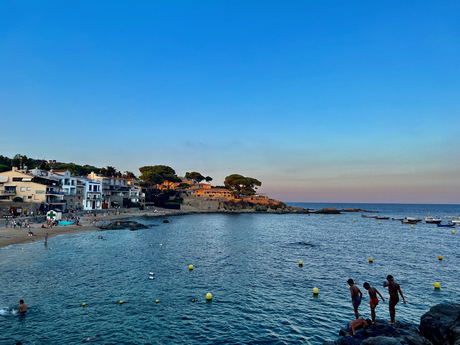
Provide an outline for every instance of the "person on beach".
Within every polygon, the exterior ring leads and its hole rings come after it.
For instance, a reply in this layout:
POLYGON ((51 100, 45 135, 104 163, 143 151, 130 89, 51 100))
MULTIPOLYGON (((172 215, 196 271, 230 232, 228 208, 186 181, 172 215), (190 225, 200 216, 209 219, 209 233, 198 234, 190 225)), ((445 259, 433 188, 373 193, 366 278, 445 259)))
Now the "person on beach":
POLYGON ((355 315, 356 319, 360 319, 359 318, 358 308, 361 302, 362 297, 362 293, 359 288, 355 285, 353 279, 350 279, 347 281, 350 287, 351 297, 355 315))
POLYGON ((374 324, 376 320, 376 318, 375 309, 379 302, 377 295, 378 294, 382 300, 383 303, 385 301, 383 297, 380 293, 375 287, 371 287, 369 283, 365 282, 362 286, 368 291, 370 299, 370 306, 371 312, 372 324, 374 324))
POLYGON ((398 302, 399 302, 399 298, 398 291, 401 296, 403 300, 403 303, 406 304, 406 302, 400 287, 400 285, 395 282, 393 276, 388 274, 387 279, 387 283, 385 280, 383 284, 384 287, 388 287, 390 297, 389 304, 389 311, 391 320, 389 324, 394 325, 395 323, 395 307, 398 302))
POLYGON ((19 303, 20 303, 18 308, 18 312, 23 315, 27 313, 27 305, 23 302, 25 301, 21 299, 19 303))
POLYGON ((348 334, 353 335, 355 335, 355 331, 364 327, 367 327, 371 325, 372 323, 370 319, 365 319, 361 318, 352 321, 348 323, 347 328, 347 330, 348 334))

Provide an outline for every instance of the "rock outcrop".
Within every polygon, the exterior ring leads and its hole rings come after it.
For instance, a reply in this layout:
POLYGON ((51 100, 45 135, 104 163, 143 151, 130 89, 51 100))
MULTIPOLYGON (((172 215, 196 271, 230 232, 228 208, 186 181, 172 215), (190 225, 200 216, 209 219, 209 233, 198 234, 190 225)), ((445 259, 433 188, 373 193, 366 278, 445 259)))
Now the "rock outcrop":
POLYGON ((144 229, 149 228, 149 227, 143 224, 139 223, 135 221, 116 221, 112 222, 108 221, 96 221, 95 226, 101 229, 106 230, 128 229, 144 229))
POLYGON ((460 303, 443 303, 433 307, 421 317, 421 323, 418 328, 408 323, 398 322, 394 325, 389 325, 383 320, 379 320, 373 325, 364 329, 358 330, 354 336, 348 335, 346 329, 340 330, 338 339, 332 342, 325 342, 324 345, 460 345, 460 303))
POLYGON ((460 345, 460 303, 442 303, 444 304, 439 304, 431 308, 430 311, 425 314, 421 317, 421 323, 419 328, 422 334, 436 345, 446 345, 451 344, 456 345, 460 345))

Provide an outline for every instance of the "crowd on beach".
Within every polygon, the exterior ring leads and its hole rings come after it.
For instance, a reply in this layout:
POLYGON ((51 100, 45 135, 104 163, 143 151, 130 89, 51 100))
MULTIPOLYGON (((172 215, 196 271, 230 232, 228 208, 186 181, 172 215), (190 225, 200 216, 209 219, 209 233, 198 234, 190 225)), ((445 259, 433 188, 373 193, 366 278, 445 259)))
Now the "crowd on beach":
MULTIPOLYGON (((348 279, 348 283, 350 287, 351 299, 356 319, 348 323, 347 330, 350 335, 354 335, 356 330, 361 328, 370 326, 376 322, 376 316, 375 309, 379 303, 378 294, 384 303, 386 301, 378 290, 367 282, 362 285, 368 291, 370 299, 371 319, 359 318, 359 314, 358 309, 361 303, 363 295, 360 289, 355 284, 353 279, 348 279)), ((395 312, 396 314, 395 306, 399 303, 399 294, 406 305, 406 302, 399 284, 395 282, 392 275, 388 275, 387 280, 383 282, 383 288, 388 287, 389 295, 390 295, 389 302, 390 325, 395 325, 395 312)))

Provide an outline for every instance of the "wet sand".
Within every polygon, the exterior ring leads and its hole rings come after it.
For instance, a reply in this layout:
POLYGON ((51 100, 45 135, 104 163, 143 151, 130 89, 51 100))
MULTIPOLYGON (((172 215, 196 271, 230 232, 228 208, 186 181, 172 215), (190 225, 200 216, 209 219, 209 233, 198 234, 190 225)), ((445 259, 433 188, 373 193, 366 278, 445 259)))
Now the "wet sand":
POLYGON ((179 213, 177 210, 162 210, 157 212, 144 210, 145 211, 127 211, 119 214, 107 213, 100 213, 95 216, 80 216, 80 225, 53 226, 52 228, 42 228, 41 226, 46 223, 34 223, 29 220, 30 224, 30 230, 33 232, 34 236, 29 236, 27 228, 18 229, 4 227, 4 221, 0 229, 0 249, 7 246, 17 244, 22 244, 40 241, 44 241, 47 233, 50 239, 51 238, 58 235, 80 233, 78 232, 100 230, 93 223, 95 217, 99 220, 112 220, 130 217, 149 216, 156 216, 175 215, 179 213))

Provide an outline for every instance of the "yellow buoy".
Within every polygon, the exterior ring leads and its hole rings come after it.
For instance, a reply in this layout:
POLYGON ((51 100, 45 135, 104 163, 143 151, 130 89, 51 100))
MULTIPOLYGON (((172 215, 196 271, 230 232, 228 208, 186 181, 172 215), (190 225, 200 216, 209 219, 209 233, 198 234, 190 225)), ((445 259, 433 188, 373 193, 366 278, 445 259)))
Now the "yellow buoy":
POLYGON ((158 303, 159 303, 159 300, 157 298, 155 302, 158 303))
POLYGON ((23 250, 24 250, 24 248, 20 248, 23 250))
POLYGON ((207 293, 206 296, 206 300, 212 300, 212 296, 213 297, 211 293, 207 293))
POLYGON ((378 224, 381 224, 380 220, 379 222, 378 220, 378 224))
POLYGON ((325 215, 320 216, 323 218, 324 216, 325 215))
POLYGON ((443 256, 441 255, 440 254, 438 258, 440 259, 438 260, 443 260, 443 256))
POLYGON ((314 287, 313 289, 313 293, 314 295, 318 295, 319 291, 317 287, 314 287))
POLYGON ((152 246, 152 244, 149 245, 152 246))
POLYGON ((454 234, 455 234, 455 230, 452 230, 451 233, 454 234))
POLYGON ((82 306, 86 306, 86 303, 82 303, 82 306))
POLYGON ((193 270, 193 265, 189 265, 189 270, 193 270))
POLYGON ((332 219, 334 219, 334 216, 332 216, 332 219))
POLYGON ((193 302, 195 302, 195 299, 190 300, 193 302))
POLYGON ((354 222, 356 222, 356 219, 353 219, 354 222))
POLYGON ((371 256, 369 259, 369 263, 373 263, 373 259, 371 256))
POLYGON ((78 248, 80 249, 82 247, 79 246, 78 248))
POLYGON ((414 225, 411 225, 412 230, 414 227, 414 225))
POLYGON ((435 289, 440 289, 440 283, 439 282, 435 282, 434 285, 435 289))
POLYGON ((122 304, 123 304, 123 301, 121 299, 119 303, 122 304))
POLYGON ((302 267, 303 266, 303 262, 301 259, 299 262, 299 266, 302 267))
POLYGON ((160 244, 161 247, 163 244, 160 244))

